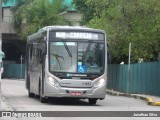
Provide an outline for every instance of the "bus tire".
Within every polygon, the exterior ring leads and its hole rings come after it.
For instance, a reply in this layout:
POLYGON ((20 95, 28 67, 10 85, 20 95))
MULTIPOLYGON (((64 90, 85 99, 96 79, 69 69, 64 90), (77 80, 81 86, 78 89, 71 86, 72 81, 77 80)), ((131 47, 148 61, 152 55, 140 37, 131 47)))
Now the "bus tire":
POLYGON ((31 99, 32 98, 36 95, 34 93, 30 93, 29 89, 28 91, 28 95, 31 99))
POLYGON ((40 99, 41 103, 47 103, 48 101, 48 99, 44 97, 40 96, 40 99))
POLYGON ((42 97, 41 93, 40 95, 40 99, 41 103, 47 103, 48 102, 48 98, 42 97))
POLYGON ((91 99, 87 99, 89 100, 89 104, 93 105, 96 104, 97 100, 98 99, 93 98, 89 98, 91 99))
POLYGON ((48 102, 48 98, 42 96, 42 90, 40 84, 39 85, 39 94, 41 103, 47 103, 48 102))

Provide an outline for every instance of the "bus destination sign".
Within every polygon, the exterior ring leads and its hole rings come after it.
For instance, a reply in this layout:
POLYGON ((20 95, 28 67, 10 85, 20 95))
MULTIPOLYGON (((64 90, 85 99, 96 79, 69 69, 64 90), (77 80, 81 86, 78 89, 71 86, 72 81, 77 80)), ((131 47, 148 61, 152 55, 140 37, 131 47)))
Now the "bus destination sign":
POLYGON ((70 39, 87 39, 92 40, 90 39, 94 40, 98 40, 98 36, 99 34, 94 33, 80 32, 56 32, 56 38, 70 39))

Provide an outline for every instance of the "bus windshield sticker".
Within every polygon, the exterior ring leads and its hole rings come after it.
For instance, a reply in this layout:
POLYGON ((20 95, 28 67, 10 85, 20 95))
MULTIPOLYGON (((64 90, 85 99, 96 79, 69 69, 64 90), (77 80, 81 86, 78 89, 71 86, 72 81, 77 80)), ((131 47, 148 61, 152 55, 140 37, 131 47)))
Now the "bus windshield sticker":
POLYGON ((78 65, 82 65, 82 62, 78 62, 78 65))
POLYGON ((75 42, 67 42, 65 43, 69 46, 76 46, 75 42))
POLYGON ((65 44, 62 42, 56 42, 56 45, 59 46, 63 46, 65 44))
MULTIPOLYGON (((69 46, 76 46, 75 42, 66 42, 66 45, 69 46)), ((64 44, 64 42, 56 42, 56 45, 59 46, 63 46, 64 44)))
POLYGON ((78 73, 85 73, 86 71, 86 65, 78 65, 78 73))

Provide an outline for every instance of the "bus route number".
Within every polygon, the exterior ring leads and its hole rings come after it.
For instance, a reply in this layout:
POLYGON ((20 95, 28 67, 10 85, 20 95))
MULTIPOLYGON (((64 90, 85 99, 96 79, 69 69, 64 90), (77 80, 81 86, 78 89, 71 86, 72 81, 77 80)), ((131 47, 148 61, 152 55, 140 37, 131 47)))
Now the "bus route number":
POLYGON ((91 85, 91 82, 82 82, 82 85, 89 86, 91 85))

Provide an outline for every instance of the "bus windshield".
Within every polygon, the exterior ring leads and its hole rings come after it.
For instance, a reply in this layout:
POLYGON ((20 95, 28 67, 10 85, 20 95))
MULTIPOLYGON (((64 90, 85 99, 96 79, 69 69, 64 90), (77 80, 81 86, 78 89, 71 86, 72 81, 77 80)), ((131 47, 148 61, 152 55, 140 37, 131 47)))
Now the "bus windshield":
POLYGON ((77 73, 100 73, 104 72, 104 64, 105 54, 104 49, 105 47, 104 43, 96 41, 92 42, 59 42, 55 42, 51 41, 49 45, 49 68, 51 72, 58 72, 77 73))

